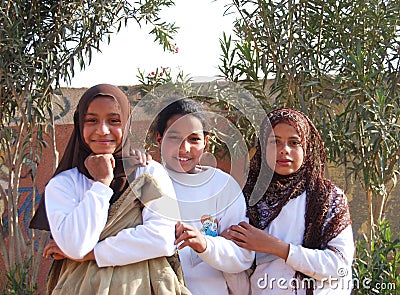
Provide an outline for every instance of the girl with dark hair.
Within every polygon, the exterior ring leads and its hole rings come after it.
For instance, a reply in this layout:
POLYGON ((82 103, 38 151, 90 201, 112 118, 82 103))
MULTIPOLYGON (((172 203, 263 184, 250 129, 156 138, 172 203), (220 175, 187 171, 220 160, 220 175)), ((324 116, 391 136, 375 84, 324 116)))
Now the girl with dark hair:
POLYGON ((350 294, 352 282, 351 269, 354 252, 353 234, 347 200, 342 190, 324 177, 326 156, 323 142, 317 130, 307 116, 300 112, 292 109, 277 109, 268 114, 262 125, 257 150, 251 162, 249 177, 243 191, 248 205, 248 215, 251 223, 242 222, 230 228, 224 235, 243 248, 256 251, 255 269, 250 278, 252 294, 350 294), (260 182, 256 178, 270 174, 272 178, 271 182, 260 182))
POLYGON ((179 266, 177 258, 172 262, 172 258, 165 258, 176 253, 174 229, 175 221, 169 220, 158 214, 161 207, 167 207, 178 212, 174 189, 170 180, 163 167, 159 163, 152 161, 145 167, 132 167, 132 158, 123 158, 123 148, 129 148, 123 137, 130 113, 130 104, 125 94, 117 87, 107 84, 101 84, 88 89, 81 98, 74 114, 74 129, 57 170, 52 178, 46 186, 44 197, 30 225, 31 228, 50 230, 52 239, 44 250, 44 257, 54 257, 54 261, 48 279, 47 294, 190 294, 183 284, 182 274, 171 266, 179 266))
POLYGON ((214 167, 200 165, 200 161, 209 139, 206 114, 201 105, 193 100, 189 99, 179 99, 169 105, 160 112, 156 122, 156 137, 161 149, 161 156, 165 167, 174 185, 179 205, 182 220, 176 224, 176 241, 183 272, 188 289, 195 295, 221 295, 234 294, 247 295, 249 291, 248 275, 243 271, 250 267, 254 258, 254 252, 239 247, 232 242, 223 238, 219 235, 231 225, 243 221, 248 221, 246 215, 246 204, 240 186, 230 175, 214 167))

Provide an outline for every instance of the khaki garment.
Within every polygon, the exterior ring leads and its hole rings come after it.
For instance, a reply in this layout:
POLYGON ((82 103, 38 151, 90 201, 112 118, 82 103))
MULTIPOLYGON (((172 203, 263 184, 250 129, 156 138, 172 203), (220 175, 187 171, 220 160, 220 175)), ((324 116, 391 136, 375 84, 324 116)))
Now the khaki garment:
MULTIPOLYGON (((127 294, 148 295, 159 295, 192 294, 185 286, 177 252, 172 257, 161 257, 123 266, 99 268, 94 260, 80 263, 67 259, 54 262, 50 271, 47 284, 47 294, 58 295, 76 295, 80 294, 85 295, 95 294, 100 295, 122 295, 127 294)), ((113 236, 123 229, 136 226, 142 223, 142 211, 143 205, 152 200, 162 197, 162 193, 151 176, 147 174, 143 174, 136 179, 114 204, 110 207, 108 220, 99 240, 102 240, 109 236, 113 236)))

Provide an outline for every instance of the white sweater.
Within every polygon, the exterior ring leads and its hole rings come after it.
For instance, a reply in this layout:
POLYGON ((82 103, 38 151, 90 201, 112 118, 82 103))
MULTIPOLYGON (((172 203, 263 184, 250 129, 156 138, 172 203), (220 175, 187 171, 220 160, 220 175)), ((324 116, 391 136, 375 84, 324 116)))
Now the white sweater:
MULTIPOLYGON (((176 220, 166 218, 156 213, 157 209, 162 206, 163 200, 155 200, 148 203, 152 208, 145 207, 142 212, 143 224, 136 227, 123 230, 116 235, 99 242, 99 237, 107 221, 109 201, 113 193, 111 188, 101 183, 89 179, 79 172, 76 167, 62 172, 50 180, 45 189, 46 210, 52 236, 55 241, 64 253, 70 257, 78 259, 83 257, 93 249, 98 267, 125 265, 157 257, 172 255, 176 249, 174 244, 175 236, 175 227, 176 220)), ((168 197, 176 202, 174 189, 170 180, 162 165, 152 160, 148 166, 137 169, 137 176, 143 173, 148 173, 157 181, 158 185, 168 197)))
MULTIPOLYGON (((314 295, 331 294, 341 295, 350 294, 349 283, 351 286, 351 268, 354 251, 353 235, 351 225, 346 228, 336 237, 329 242, 328 245, 337 249, 341 253, 337 253, 329 249, 323 250, 319 250, 309 249, 302 246, 305 223, 304 219, 306 203, 306 194, 305 192, 300 196, 291 200, 284 206, 279 214, 270 224, 265 230, 272 235, 290 244, 289 254, 286 262, 282 259, 272 255, 268 255, 260 253, 256 253, 256 258, 257 266, 251 277, 251 286, 253 295, 265 294, 295 294, 291 284, 294 280, 295 270, 299 271, 316 280, 314 295)), ((301 288, 302 283, 306 285, 307 281, 302 282, 297 278, 300 287, 297 291, 297 295, 305 295, 305 289, 301 288)))
POLYGON ((241 248, 232 242, 218 235, 226 229, 243 221, 247 221, 245 200, 240 187, 230 175, 212 167, 202 167, 205 171, 195 174, 179 173, 166 169, 173 182, 179 205, 182 221, 192 225, 204 233, 207 241, 207 249, 202 253, 197 253, 189 247, 180 250, 179 254, 186 283, 193 295, 220 295, 229 294, 223 272, 232 273, 240 272, 249 268, 254 258, 254 252, 241 248), (211 215, 211 219, 203 218, 211 215))

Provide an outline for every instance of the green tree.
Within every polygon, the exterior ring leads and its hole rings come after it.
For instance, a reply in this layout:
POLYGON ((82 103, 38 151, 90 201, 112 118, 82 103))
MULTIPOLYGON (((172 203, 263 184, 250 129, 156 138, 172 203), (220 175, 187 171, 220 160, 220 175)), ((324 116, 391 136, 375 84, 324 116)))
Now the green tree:
POLYGON ((36 280, 41 255, 35 255, 34 245, 38 240, 40 254, 48 236, 31 231, 29 236, 21 226, 22 222, 18 213, 20 202, 19 188, 21 177, 29 177, 33 184, 33 201, 36 196, 37 168, 44 148, 49 144, 45 139, 46 135, 50 137, 50 144, 57 162, 54 132, 53 101, 52 96, 62 80, 69 82, 74 75, 74 66, 77 62, 82 69, 91 61, 92 52, 99 49, 100 41, 110 40, 111 35, 132 20, 138 24, 150 24, 155 40, 167 50, 174 51, 172 39, 177 27, 173 24, 164 22, 158 17, 162 8, 174 5, 173 1, 164 0, 154 1, 142 0, 133 2, 121 0, 109 1, 46 1, 7 0, 1 2, 0 11, 0 109, 1 134, 0 141, 0 166, 3 179, 0 183, 1 209, 0 249, 7 271, 11 271, 16 264, 21 266, 33 256, 32 267, 27 285, 33 286, 36 280))
POLYGON ((295 107, 308 114, 318 126, 324 138, 331 160, 346 167, 349 174, 360 180, 365 189, 369 210, 370 237, 375 226, 384 216, 386 203, 397 182, 399 171, 400 129, 400 92, 399 88, 400 70, 400 2, 392 0, 345 0, 341 1, 325 0, 296 1, 290 0, 258 1, 243 1, 233 0, 227 8, 227 13, 237 13, 238 17, 235 26, 236 39, 224 35, 221 41, 222 52, 220 69, 224 77, 236 82, 241 81, 262 103, 267 108, 281 106, 295 107))

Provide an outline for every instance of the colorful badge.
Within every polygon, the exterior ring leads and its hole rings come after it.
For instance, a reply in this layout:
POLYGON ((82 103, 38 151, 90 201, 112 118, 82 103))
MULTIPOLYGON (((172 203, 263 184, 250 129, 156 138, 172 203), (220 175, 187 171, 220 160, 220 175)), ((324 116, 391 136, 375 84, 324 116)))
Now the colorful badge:
POLYGON ((201 226, 200 232, 205 235, 213 236, 214 237, 218 235, 218 230, 217 232, 218 226, 218 221, 215 217, 215 219, 210 215, 203 215, 201 218, 202 228, 201 226))

